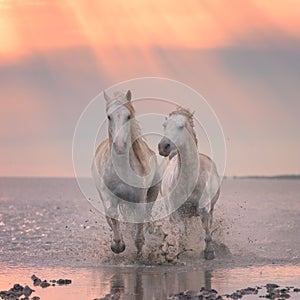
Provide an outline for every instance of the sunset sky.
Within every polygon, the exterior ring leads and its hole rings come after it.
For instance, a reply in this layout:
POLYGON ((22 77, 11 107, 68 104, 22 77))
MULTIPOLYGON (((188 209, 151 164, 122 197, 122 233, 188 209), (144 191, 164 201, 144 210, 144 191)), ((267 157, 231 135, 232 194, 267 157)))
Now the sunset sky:
POLYGON ((0 0, 0 81, 1 99, 0 122, 0 176, 74 176, 72 165, 72 137, 77 120, 85 107, 100 91, 117 82, 143 76, 161 76, 178 80, 189 85, 201 93, 214 109, 223 127, 228 149, 226 175, 267 175, 300 173, 300 4, 298 0, 246 0, 194 0, 180 1, 164 0, 160 1, 140 0, 115 1, 37 0, 0 0))

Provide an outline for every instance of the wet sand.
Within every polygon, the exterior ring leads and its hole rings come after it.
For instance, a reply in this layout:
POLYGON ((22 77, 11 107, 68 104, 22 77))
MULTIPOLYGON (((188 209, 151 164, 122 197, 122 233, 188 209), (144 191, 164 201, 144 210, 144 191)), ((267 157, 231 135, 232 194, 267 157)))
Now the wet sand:
MULTIPOLYGON (((196 290, 203 286, 214 288, 220 293, 231 293, 237 289, 274 282, 281 285, 300 285, 300 240, 298 236, 300 229, 299 180, 253 179, 225 179, 221 196, 215 211, 214 238, 216 242, 217 258, 212 261, 206 261, 202 258, 203 236, 200 221, 191 219, 185 244, 194 250, 182 255, 175 265, 167 264, 156 250, 162 241, 160 228, 165 231, 171 230, 168 221, 158 223, 148 228, 151 233, 146 234, 147 241, 144 251, 144 264, 136 265, 135 250, 131 240, 131 227, 125 227, 127 248, 124 254, 117 256, 110 252, 110 231, 103 216, 93 208, 81 193, 73 179, 30 179, 0 178, 0 290, 9 289, 14 283, 31 284, 31 275, 35 274, 48 280, 64 277, 72 279, 72 285, 37 290, 36 294, 43 299, 89 299, 100 298, 120 287, 122 299, 166 299, 169 294, 189 289, 196 290)), ((299 294, 291 295, 293 299, 299 299, 299 294)), ((252 295, 246 297, 259 297, 252 295)))

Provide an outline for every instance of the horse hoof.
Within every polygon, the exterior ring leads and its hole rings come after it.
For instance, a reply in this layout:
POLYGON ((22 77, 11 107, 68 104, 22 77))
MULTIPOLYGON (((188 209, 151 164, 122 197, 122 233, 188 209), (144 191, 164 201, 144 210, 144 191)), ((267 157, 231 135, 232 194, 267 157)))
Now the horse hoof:
POLYGON ((215 256, 214 251, 210 251, 204 250, 204 258, 207 260, 211 260, 215 258, 215 256))
POLYGON ((126 247, 124 243, 117 243, 119 244, 115 244, 111 245, 111 249, 114 253, 118 254, 124 252, 124 251, 126 247))

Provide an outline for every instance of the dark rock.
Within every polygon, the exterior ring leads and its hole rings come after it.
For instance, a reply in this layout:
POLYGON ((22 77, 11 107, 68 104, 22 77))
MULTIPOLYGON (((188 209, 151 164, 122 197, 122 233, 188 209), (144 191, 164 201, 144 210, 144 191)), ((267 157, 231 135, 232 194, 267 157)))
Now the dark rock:
POLYGON ((258 292, 259 291, 255 288, 248 287, 245 289, 239 290, 239 291, 242 295, 246 295, 257 294, 258 292))
POLYGON ((56 283, 60 285, 65 285, 70 284, 73 282, 69 279, 59 279, 59 281, 58 279, 56 283))
POLYGON ((286 298, 284 299, 290 298, 290 295, 287 293, 280 293, 279 296, 279 298, 283 299, 286 298))
POLYGON ((22 286, 19 284, 14 284, 13 289, 13 290, 18 291, 23 291, 23 286, 22 286))
POLYGON ((27 285, 26 285, 23 290, 23 294, 25 297, 29 297, 32 293, 33 292, 35 291, 32 289, 27 285))
POLYGON ((238 291, 233 293, 229 296, 231 297, 229 298, 236 299, 242 298, 242 294, 238 291))
POLYGON ((23 290, 24 290, 23 286, 22 286, 18 284, 14 284, 14 285, 10 290, 6 291, 1 291, 0 293, 0 297, 5 300, 19 300, 19 297, 23 295, 23 290))
POLYGON ((267 289, 274 289, 279 287, 279 285, 270 283, 269 282, 266 286, 267 289))
POLYGON ((41 282, 42 283, 41 279, 36 276, 37 275, 32 275, 31 278, 33 281, 34 286, 40 286, 41 282))
POLYGON ((34 274, 31 276, 31 279, 34 281, 37 279, 39 278, 34 274))
POLYGON ((23 293, 23 288, 24 290, 23 286, 22 286, 18 284, 14 284, 14 286, 8 291, 7 292, 7 296, 9 300, 10 296, 12 298, 17 297, 17 298, 21 296, 23 293))
POLYGON ((45 281, 42 281, 40 285, 42 288, 46 288, 50 286, 50 283, 47 282, 47 280, 43 280, 45 281))
POLYGON ((268 292, 265 297, 269 299, 286 299, 291 297, 286 289, 270 288, 269 287, 268 292))
MULTIPOLYGON (((173 293, 169 294, 168 299, 179 300, 223 300, 223 297, 230 298, 234 300, 238 300, 246 295, 256 295, 260 298, 265 298, 275 300, 285 300, 291 297, 290 292, 300 292, 300 288, 296 288, 292 286, 288 286, 280 288, 280 286, 276 284, 272 283, 268 283, 267 285, 263 286, 249 287, 244 289, 238 290, 231 294, 219 295, 215 289, 207 289, 203 286, 198 292, 190 290, 187 290, 183 292, 173 293), (257 295, 263 287, 265 287, 267 291, 265 295, 257 295)), ((106 298, 106 297, 101 300, 112 299, 114 298, 106 298)))
POLYGON ((193 296, 197 295, 198 292, 197 291, 187 290, 185 292, 184 290, 184 295, 189 296, 193 296))

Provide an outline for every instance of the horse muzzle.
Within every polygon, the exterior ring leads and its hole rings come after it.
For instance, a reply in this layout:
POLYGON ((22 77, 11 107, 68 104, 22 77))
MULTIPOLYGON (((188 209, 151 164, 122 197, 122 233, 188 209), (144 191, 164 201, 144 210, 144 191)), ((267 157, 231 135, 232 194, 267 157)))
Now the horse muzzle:
POLYGON ((158 145, 159 154, 162 156, 166 157, 170 155, 171 151, 171 141, 167 138, 164 137, 160 142, 158 145))
POLYGON ((113 142, 113 146, 116 153, 116 154, 121 155, 126 153, 127 146, 127 142, 125 141, 119 140, 115 140, 117 141, 113 142))

